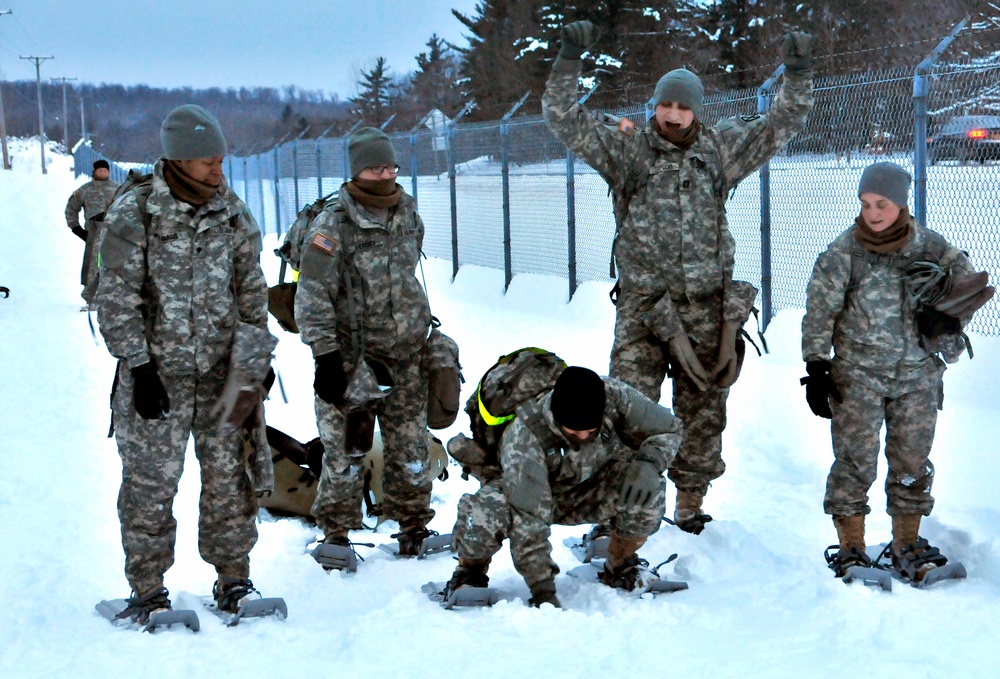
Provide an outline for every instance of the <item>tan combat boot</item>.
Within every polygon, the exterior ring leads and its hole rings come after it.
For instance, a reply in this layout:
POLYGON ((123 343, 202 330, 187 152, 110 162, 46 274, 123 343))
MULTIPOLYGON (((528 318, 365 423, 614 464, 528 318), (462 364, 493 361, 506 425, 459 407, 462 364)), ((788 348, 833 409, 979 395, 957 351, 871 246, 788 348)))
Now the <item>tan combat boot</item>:
POLYGON ((704 495, 693 492, 678 489, 677 493, 674 516, 674 524, 683 531, 695 534, 700 534, 708 522, 712 521, 712 517, 700 511, 704 495))
POLYGON ((922 581, 928 572, 948 563, 948 559, 942 555, 938 549, 930 545, 927 540, 919 537, 919 529, 922 516, 918 514, 892 516, 892 528, 893 538, 891 548, 893 567, 903 579, 913 581, 922 581))
POLYGON ((598 577, 603 584, 613 587, 633 591, 641 579, 651 577, 646 562, 637 556, 637 551, 646 541, 647 537, 624 537, 613 530, 608 548, 608 556, 598 577))
POLYGON ((833 519, 838 535, 840 551, 846 551, 855 548, 864 553, 866 548, 865 539, 865 514, 850 516, 834 516, 833 519))

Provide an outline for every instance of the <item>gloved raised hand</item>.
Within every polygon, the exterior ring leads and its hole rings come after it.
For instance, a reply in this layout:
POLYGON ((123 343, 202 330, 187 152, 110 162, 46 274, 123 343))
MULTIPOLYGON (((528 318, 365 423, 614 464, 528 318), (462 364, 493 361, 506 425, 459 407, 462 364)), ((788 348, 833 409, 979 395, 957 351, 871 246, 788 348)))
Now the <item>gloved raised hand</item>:
POLYGON ((699 391, 706 391, 710 378, 708 374, 695 353, 688 336, 684 331, 673 337, 667 342, 671 358, 683 371, 685 375, 699 391))
POLYGON ((78 225, 74 225, 71 230, 74 234, 80 238, 86 243, 87 237, 87 231, 78 225))
POLYGON ((340 406, 344 405, 344 395, 347 387, 348 381, 344 368, 341 352, 339 350, 326 354, 315 357, 315 366, 314 389, 318 397, 330 404, 340 406))
POLYGON ((959 318, 940 311, 930 306, 924 306, 917 313, 916 317, 919 334, 929 338, 937 338, 949 334, 960 334, 963 329, 959 318))
POLYGON ((134 382, 133 391, 133 404, 136 411, 144 420, 159 420, 169 413, 169 397, 153 363, 148 362, 131 369, 134 382))
POLYGON ((584 20, 568 24, 561 29, 561 43, 559 53, 559 58, 577 60, 596 43, 599 37, 598 29, 592 22, 584 20))
POLYGON ((839 404, 843 402, 840 392, 830 375, 832 365, 829 360, 815 360, 807 362, 806 370, 808 375, 800 379, 800 384, 806 385, 806 397, 810 408, 814 415, 827 419, 832 419, 832 414, 829 403, 830 397, 839 404))
POLYGON ((631 461, 625 471, 619 491, 619 502, 622 506, 645 508, 650 506, 654 501, 659 493, 661 480, 661 473, 654 463, 646 459, 639 457, 631 461))
POLYGON ((783 37, 781 51, 786 74, 803 77, 811 77, 813 68, 812 53, 814 39, 812 35, 804 32, 793 32, 787 34, 783 37))

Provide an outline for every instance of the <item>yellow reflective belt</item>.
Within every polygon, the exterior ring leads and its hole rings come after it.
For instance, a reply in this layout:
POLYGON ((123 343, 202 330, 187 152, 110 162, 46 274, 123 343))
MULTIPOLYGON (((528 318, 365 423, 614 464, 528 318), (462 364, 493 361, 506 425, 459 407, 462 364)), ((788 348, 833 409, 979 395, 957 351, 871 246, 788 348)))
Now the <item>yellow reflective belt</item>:
POLYGON ((299 279, 299 271, 293 268, 292 271, 292 282, 293 282, 297 283, 299 279))
POLYGON ((515 418, 515 414, 499 417, 494 417, 488 410, 481 399, 478 390, 477 392, 477 397, 479 412, 485 423, 490 426, 493 426, 507 422, 515 418))

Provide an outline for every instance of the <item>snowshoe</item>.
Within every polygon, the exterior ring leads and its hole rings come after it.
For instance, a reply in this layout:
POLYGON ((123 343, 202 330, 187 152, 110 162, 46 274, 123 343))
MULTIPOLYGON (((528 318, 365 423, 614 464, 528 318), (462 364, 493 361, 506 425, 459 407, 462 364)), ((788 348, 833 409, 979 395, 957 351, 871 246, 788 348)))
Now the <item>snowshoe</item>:
POLYGON ((354 549, 355 545, 374 547, 373 543, 353 543, 346 537, 337 536, 327 538, 309 553, 326 571, 339 570, 353 573, 357 571, 357 562, 365 560, 354 549))
POLYGON ((608 547, 610 543, 610 527, 604 524, 596 524, 588 533, 580 538, 566 538, 563 542, 581 562, 587 564, 596 559, 606 559, 608 547))
POLYGON ((967 571, 961 562, 949 562, 939 549, 930 545, 926 538, 919 538, 916 542, 903 547, 897 555, 889 542, 876 559, 878 567, 890 572, 892 576, 917 588, 925 588, 943 580, 967 578, 967 571))
POLYGON ((877 586, 886 591, 891 591, 892 586, 891 577, 887 572, 876 567, 868 555, 857 548, 852 548, 848 550, 840 550, 838 545, 831 545, 824 552, 824 557, 829 568, 834 571, 835 575, 848 584, 856 580, 860 581, 869 586, 877 586))
POLYGON ((444 609, 482 607, 489 607, 502 600, 508 600, 509 597, 495 588, 466 585, 451 590, 450 582, 429 582, 421 587, 421 591, 428 595, 431 600, 439 602, 444 609))
POLYGON ((397 543, 390 543, 379 545, 380 549, 399 558, 409 558, 414 557, 421 559, 431 555, 451 550, 452 534, 448 533, 442 535, 435 531, 424 528, 419 528, 394 534, 390 537, 398 539, 397 543))
POLYGON ((673 554, 670 558, 653 568, 649 568, 647 561, 634 555, 626 559, 624 564, 618 569, 606 569, 606 561, 596 560, 568 571, 567 575, 588 582, 597 582, 632 593, 640 597, 647 592, 654 595, 679 591, 690 588, 687 582, 667 579, 659 575, 660 568, 676 559, 677 555, 673 554))
POLYGON ((218 616, 228 626, 237 626, 242 619, 261 617, 277 617, 281 619, 287 619, 287 605, 281 597, 263 598, 249 579, 237 579, 220 577, 213 587, 212 601, 205 601, 206 607, 218 616))
POLYGON ((122 627, 134 627, 145 632, 153 632, 160 628, 170 628, 176 625, 182 625, 194 632, 199 632, 200 623, 195 611, 186 609, 172 610, 167 589, 162 587, 143 597, 135 596, 125 599, 102 600, 95 607, 96 611, 115 626, 122 627))

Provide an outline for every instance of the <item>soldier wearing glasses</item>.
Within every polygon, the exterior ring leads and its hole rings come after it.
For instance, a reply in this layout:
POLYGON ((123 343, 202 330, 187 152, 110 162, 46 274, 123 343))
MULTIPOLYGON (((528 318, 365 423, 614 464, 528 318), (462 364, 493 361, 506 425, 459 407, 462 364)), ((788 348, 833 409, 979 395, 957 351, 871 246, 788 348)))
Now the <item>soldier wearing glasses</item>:
POLYGON ((302 338, 311 348, 315 362, 315 411, 324 448, 323 468, 312 513, 324 532, 326 544, 349 545, 349 530, 360 529, 364 453, 352 439, 346 390, 362 360, 384 384, 387 377, 393 388, 380 402, 377 415, 384 445, 384 516, 399 522, 400 555, 416 555, 428 533, 426 526, 435 513, 430 509, 431 482, 427 473, 428 459, 426 428, 428 384, 420 358, 429 331, 430 313, 427 299, 416 275, 425 226, 415 209, 415 200, 396 183, 396 155, 389 137, 379 130, 371 127, 358 129, 350 138, 348 152, 352 179, 341 187, 338 201, 317 217, 316 227, 303 252, 294 313, 302 338))

